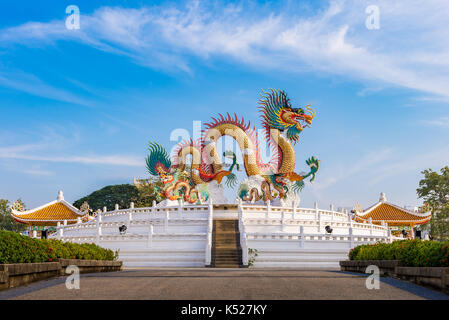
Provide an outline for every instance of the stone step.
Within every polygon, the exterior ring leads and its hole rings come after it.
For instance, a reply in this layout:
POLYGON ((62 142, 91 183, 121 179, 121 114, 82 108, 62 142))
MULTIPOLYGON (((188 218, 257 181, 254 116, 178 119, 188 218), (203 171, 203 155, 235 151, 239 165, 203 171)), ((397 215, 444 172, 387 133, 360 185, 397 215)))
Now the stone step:
POLYGON ((240 243, 236 241, 213 241, 212 244, 213 246, 214 244, 218 246, 221 245, 226 245, 236 247, 238 247, 240 243))
POLYGON ((213 267, 218 268, 240 268, 240 265, 238 264, 217 264, 213 267))
POLYGON ((237 252, 236 247, 228 248, 224 247, 220 247, 218 248, 214 248, 215 255, 216 254, 226 254, 235 253, 237 252))
POLYGON ((240 246, 228 244, 229 245, 223 244, 219 244, 221 245, 213 245, 213 249, 214 247, 216 252, 223 250, 229 250, 236 251, 240 250, 240 246))
POLYGON ((214 261, 237 261, 241 258, 237 255, 235 256, 218 256, 214 257, 214 261))
POLYGON ((218 258, 239 258, 240 256, 240 255, 236 253, 234 254, 219 254, 214 256, 213 258, 217 259, 218 258))
POLYGON ((212 266, 219 268, 239 268, 241 264, 240 232, 239 232, 237 220, 214 220, 213 228, 212 251, 212 257, 211 262, 212 266))

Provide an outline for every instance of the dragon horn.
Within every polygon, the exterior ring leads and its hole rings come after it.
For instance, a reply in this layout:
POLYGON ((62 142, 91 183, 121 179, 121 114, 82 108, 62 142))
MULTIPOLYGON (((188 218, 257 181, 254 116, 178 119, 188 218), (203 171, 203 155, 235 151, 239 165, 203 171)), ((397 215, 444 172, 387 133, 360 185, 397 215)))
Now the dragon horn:
POLYGON ((309 112, 312 118, 314 118, 316 113, 315 112, 311 107, 310 109, 311 104, 308 104, 305 109, 305 110, 309 112))

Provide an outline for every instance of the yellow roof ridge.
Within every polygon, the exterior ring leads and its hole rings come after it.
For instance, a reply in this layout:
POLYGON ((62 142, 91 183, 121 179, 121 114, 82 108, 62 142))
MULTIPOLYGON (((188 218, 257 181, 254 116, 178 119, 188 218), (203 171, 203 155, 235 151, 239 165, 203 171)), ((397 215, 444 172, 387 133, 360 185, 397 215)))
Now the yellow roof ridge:
POLYGON ((415 212, 386 201, 379 201, 379 202, 363 211, 362 213, 357 213, 355 214, 362 218, 364 216, 365 216, 381 205, 387 205, 395 208, 406 213, 413 215, 417 217, 426 218, 430 216, 432 212, 421 213, 415 212))

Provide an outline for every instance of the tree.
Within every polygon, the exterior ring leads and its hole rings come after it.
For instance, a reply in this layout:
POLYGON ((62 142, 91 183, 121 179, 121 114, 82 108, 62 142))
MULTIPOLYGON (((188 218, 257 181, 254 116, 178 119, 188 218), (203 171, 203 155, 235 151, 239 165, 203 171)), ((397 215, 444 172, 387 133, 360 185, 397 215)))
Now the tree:
POLYGON ((422 171, 424 178, 419 183, 419 187, 417 191, 418 196, 424 200, 424 204, 428 205, 431 209, 432 217, 429 223, 431 236, 436 240, 444 241, 449 239, 449 167, 446 166, 440 170, 441 174, 430 169, 422 171))
MULTIPOLYGON (((0 230, 6 230, 16 232, 20 232, 26 230, 27 226, 24 224, 19 223, 12 218, 11 213, 11 208, 9 204, 9 201, 5 199, 0 199, 0 230)), ((16 200, 19 202, 25 207, 25 206, 21 199, 16 200)))
POLYGON ((99 190, 95 191, 89 195, 78 200, 73 203, 74 207, 80 208, 82 204, 86 201, 93 210, 102 209, 105 205, 108 211, 114 210, 116 204, 118 204, 120 208, 128 208, 131 202, 136 202, 138 199, 139 191, 135 186, 128 184, 123 184, 121 185, 115 185, 107 186, 99 190))
POLYGON ((162 183, 159 179, 149 178, 151 179, 141 180, 139 184, 138 186, 137 184, 138 192, 138 199, 135 204, 136 207, 148 207, 152 206, 153 201, 157 200, 155 189, 156 188, 162 188, 162 183))

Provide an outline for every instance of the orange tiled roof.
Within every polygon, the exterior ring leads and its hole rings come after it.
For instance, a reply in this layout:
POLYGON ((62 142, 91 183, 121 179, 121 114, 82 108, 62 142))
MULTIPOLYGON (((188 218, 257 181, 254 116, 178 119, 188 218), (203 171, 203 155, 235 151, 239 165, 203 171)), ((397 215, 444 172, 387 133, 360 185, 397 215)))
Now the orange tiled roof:
POLYGON ((78 217, 82 217, 84 215, 69 204, 64 201, 55 201, 39 208, 22 212, 12 211, 11 214, 15 220, 21 223, 32 225, 42 225, 46 226, 57 225, 57 221, 62 222, 67 219, 67 223, 76 223, 78 217))
POLYGON ((361 222, 369 220, 370 217, 373 222, 379 222, 384 221, 389 224, 413 224, 413 225, 425 223, 430 220, 431 214, 418 214, 399 207, 395 205, 385 202, 381 202, 360 214, 356 214, 355 219, 357 221, 361 221, 361 222))

